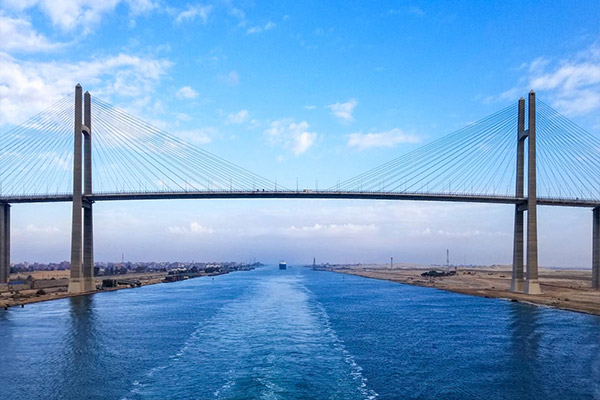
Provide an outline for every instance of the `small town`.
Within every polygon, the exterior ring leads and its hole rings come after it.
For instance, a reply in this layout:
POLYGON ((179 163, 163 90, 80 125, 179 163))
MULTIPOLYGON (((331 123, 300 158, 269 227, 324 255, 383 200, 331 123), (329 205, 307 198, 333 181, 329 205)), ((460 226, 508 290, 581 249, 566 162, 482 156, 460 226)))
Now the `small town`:
MULTIPOLYGON (((111 290, 136 287, 152 284, 180 281, 205 276, 215 276, 237 271, 248 271, 263 265, 259 262, 247 263, 240 263, 231 261, 220 262, 128 262, 99 262, 94 264, 94 277, 97 290, 111 290)), ((67 260, 59 263, 30 263, 24 262, 12 264, 10 268, 10 279, 8 283, 0 285, 0 307, 5 309, 15 306, 24 306, 25 304, 69 296, 68 291, 70 264, 67 260)))

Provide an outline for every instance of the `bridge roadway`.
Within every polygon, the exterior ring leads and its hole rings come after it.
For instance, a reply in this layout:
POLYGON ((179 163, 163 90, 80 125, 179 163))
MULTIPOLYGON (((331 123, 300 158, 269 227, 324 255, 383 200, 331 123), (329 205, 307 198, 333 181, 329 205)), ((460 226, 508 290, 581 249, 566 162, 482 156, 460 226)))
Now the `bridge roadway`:
MULTIPOLYGON (((192 191, 170 192, 130 192, 96 193, 89 195, 82 195, 83 199, 91 202, 106 201, 141 200, 186 199, 349 199, 384 200, 429 201, 504 204, 521 204, 526 205, 527 197, 520 198, 509 196, 475 195, 439 193, 374 192, 328 191, 292 191, 280 190, 274 191, 256 190, 254 191, 192 191)), ((36 203, 71 202, 73 198, 71 193, 43 195, 14 195, 0 196, 0 203, 16 204, 21 203, 36 203)), ((589 199, 566 199, 537 197, 537 205, 552 206, 580 207, 591 208, 600 207, 600 201, 589 199)))

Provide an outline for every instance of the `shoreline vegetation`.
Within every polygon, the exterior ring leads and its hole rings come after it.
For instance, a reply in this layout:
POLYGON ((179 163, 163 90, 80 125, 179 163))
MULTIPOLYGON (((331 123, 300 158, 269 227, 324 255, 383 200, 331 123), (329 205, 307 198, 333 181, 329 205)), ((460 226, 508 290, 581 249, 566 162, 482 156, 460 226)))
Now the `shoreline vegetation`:
POLYGON ((392 268, 388 265, 364 264, 366 265, 342 265, 314 267, 318 270, 324 270, 369 278, 391 281, 416 286, 430 287, 456 293, 489 298, 498 298, 516 302, 520 302, 591 314, 600 316, 600 291, 591 290, 591 271, 579 269, 560 269, 540 268, 539 277, 542 291, 542 295, 526 295, 522 293, 514 293, 510 291, 511 277, 512 272, 510 266, 470 266, 466 267, 427 266, 408 264, 401 264, 392 268), (431 274, 429 271, 436 271, 441 274, 431 274), (456 270, 455 274, 448 273, 456 270))
MULTIPOLYGON (((172 279, 170 280, 166 277, 174 277, 167 272, 158 271, 142 273, 134 273, 118 275, 100 276, 94 278, 98 289, 89 292, 73 294, 68 293, 67 288, 68 282, 69 270, 62 271, 37 271, 29 273, 34 280, 56 280, 56 286, 45 287, 42 289, 25 289, 0 292, 0 308, 5 310, 11 307, 23 307, 28 304, 72 297, 89 295, 99 293, 119 290, 164 283, 169 283, 188 279, 172 279), (103 287, 103 280, 109 280, 123 282, 115 287, 103 287)), ((212 277, 227 274, 236 270, 220 270, 215 272, 205 273, 198 273, 188 277, 191 279, 203 277, 212 277)), ((10 279, 18 279, 18 274, 13 274, 10 279)))

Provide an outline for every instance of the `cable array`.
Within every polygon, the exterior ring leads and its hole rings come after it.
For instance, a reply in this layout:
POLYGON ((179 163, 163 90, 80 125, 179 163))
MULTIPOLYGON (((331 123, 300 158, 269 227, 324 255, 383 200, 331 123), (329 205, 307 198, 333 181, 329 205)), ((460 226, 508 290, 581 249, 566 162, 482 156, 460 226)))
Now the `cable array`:
POLYGON ((63 98, 44 111, 32 117, 22 124, 12 129, 0 136, 0 195, 49 194, 60 194, 72 192, 72 173, 74 95, 72 94, 63 98))
POLYGON ((234 164, 147 123, 97 98, 92 98, 92 120, 94 192, 169 192, 200 191, 229 191, 282 190, 275 183, 234 164))
POLYGON ((505 108, 479 121, 473 123, 459 130, 337 185, 328 190, 335 191, 419 193, 439 193, 477 195, 514 195, 515 185, 517 126, 517 104, 505 108))
POLYGON ((571 121, 544 102, 537 100, 536 131, 537 175, 538 197, 555 198, 561 199, 600 200, 600 139, 588 132, 571 121))
MULTIPOLYGON (((205 191, 234 192, 288 190, 266 179, 149 124, 97 98, 92 98, 93 193, 198 192, 205 191)), ((337 185, 327 191, 350 192, 414 193, 499 196, 514 196, 515 189, 517 129, 517 103, 483 119, 337 185)), ((42 112, 0 136, 0 196, 54 195, 71 193, 73 174, 73 134, 74 94, 63 98, 42 112)), ((567 200, 600 200, 600 139, 581 128, 542 101, 537 100, 536 130, 537 150, 537 197, 567 200)), ((525 180, 527 176, 527 158, 525 158, 525 180)))
MULTIPOLYGON (((273 191, 286 189, 266 179, 151 125, 99 99, 92 98, 92 137, 93 193, 119 193, 217 191, 249 191, 262 190, 273 191)), ((73 126, 74 94, 65 97, 47 109, 0 136, 0 196, 18 196, 72 193, 74 131, 73 126)))

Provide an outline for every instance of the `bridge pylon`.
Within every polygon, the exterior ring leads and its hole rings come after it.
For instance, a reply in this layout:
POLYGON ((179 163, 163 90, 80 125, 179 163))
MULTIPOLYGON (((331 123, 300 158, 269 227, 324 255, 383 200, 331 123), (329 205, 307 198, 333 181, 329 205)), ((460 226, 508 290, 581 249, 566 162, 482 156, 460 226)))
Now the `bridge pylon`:
POLYGON ((10 270, 10 204, 6 203, 0 203, 0 283, 5 284, 9 282, 10 270))
POLYGON ((537 201, 536 146, 536 100, 535 93, 532 89, 529 94, 528 115, 528 182, 527 205, 527 272, 524 292, 527 294, 542 294, 538 278, 538 251, 537 228, 537 201))
POLYGON ((81 293, 91 291, 95 289, 93 274, 93 219, 92 202, 82 195, 92 195, 92 158, 91 135, 91 97, 89 92, 85 92, 84 106, 82 111, 82 87, 78 84, 75 89, 74 151, 73 188, 72 230, 71 247, 71 267, 70 280, 68 289, 69 293, 81 293), (82 164, 85 183, 82 194, 82 164), (83 135, 85 142, 81 143, 83 135), (83 154, 86 158, 83 164, 83 154), (84 148, 82 153, 82 143, 84 148))
POLYGON ((536 101, 535 92, 531 89, 528 100, 528 129, 524 130, 525 114, 525 100, 521 98, 518 105, 518 124, 517 161, 516 198, 524 198, 524 169, 525 139, 528 139, 527 166, 527 200, 522 204, 516 204, 515 209, 514 242, 513 253, 513 265, 511 287, 512 292, 523 292, 527 294, 542 294, 538 278, 537 217, 537 190, 536 157, 536 101), (524 211, 527 211, 527 233, 526 276, 523 280, 524 230, 524 211))
MULTIPOLYGON (((525 210, 523 204, 515 204, 515 211, 514 235, 513 254, 513 264, 511 286, 511 292, 523 292, 525 287, 524 272, 524 212, 525 210)), ((516 198, 524 198, 524 156, 525 140, 527 136, 525 132, 525 101, 522 96, 518 103, 517 149, 516 172, 516 198)))
POLYGON ((600 207, 594 207, 593 210, 593 222, 592 251, 592 288, 596 290, 600 289, 600 207))

